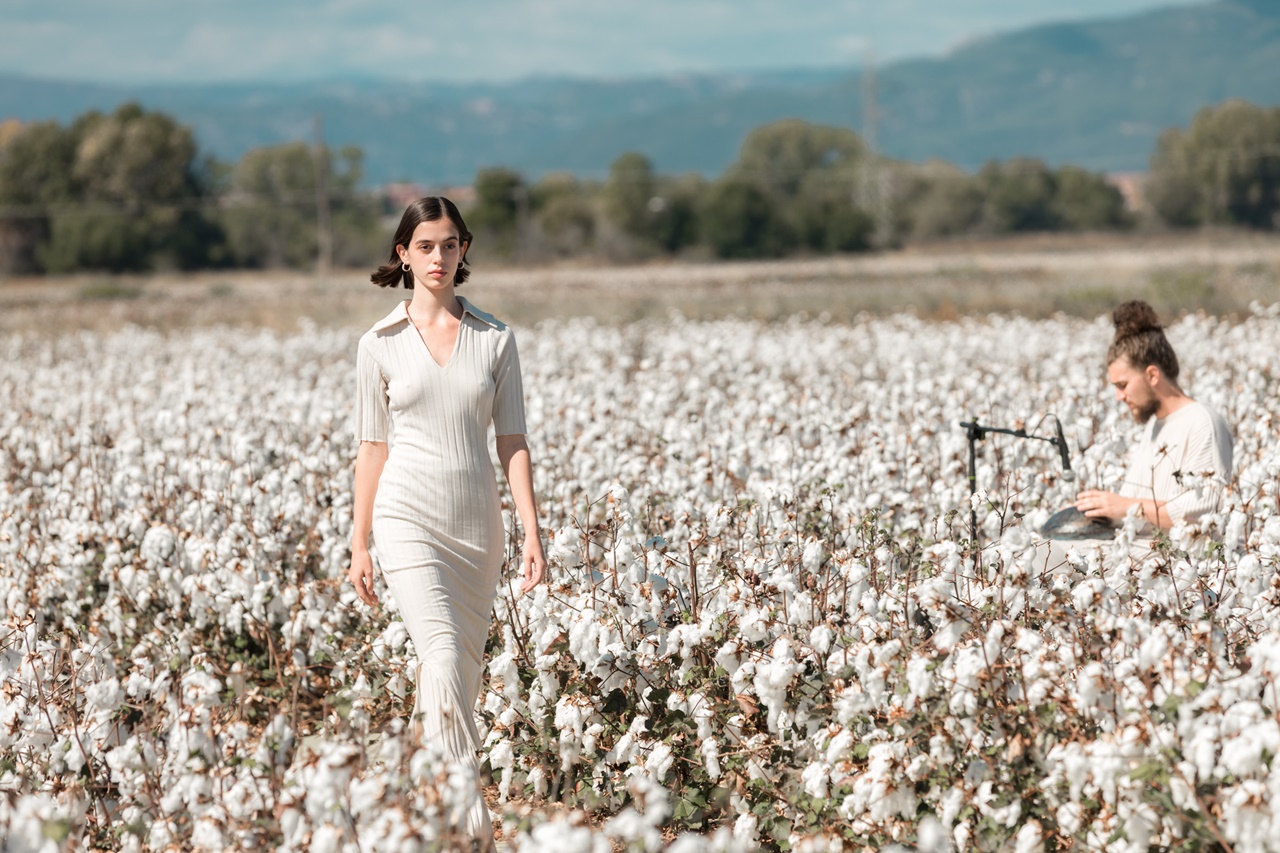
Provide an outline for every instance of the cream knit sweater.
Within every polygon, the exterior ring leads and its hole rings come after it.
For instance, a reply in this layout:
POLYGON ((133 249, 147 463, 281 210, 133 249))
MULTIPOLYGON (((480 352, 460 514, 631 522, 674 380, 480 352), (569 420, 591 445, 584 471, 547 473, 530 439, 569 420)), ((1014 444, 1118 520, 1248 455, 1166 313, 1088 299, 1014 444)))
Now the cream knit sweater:
POLYGON ((1233 443, 1230 431, 1222 417, 1203 404, 1193 401, 1162 419, 1152 418, 1147 424, 1141 441, 1132 449, 1120 496, 1134 498, 1150 498, 1165 502, 1165 511, 1175 523, 1196 521, 1204 514, 1216 511, 1220 505, 1223 487, 1231 481, 1233 443))

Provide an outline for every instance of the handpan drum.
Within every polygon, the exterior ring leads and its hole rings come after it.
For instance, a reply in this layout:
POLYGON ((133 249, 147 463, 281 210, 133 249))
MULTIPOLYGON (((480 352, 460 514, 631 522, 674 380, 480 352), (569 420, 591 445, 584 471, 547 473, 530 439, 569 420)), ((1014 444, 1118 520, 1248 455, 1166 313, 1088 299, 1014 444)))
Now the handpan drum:
POLYGON ((1039 530, 1046 539, 1058 540, 1113 539, 1115 535, 1115 528, 1109 520, 1098 518, 1089 518, 1074 507, 1068 507, 1053 514, 1039 530))

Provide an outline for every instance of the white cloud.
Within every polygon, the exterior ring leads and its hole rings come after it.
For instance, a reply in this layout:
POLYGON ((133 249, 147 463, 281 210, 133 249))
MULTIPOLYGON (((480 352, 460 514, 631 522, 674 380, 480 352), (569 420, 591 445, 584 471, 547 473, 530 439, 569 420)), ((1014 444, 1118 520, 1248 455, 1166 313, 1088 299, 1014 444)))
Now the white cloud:
MULTIPOLYGON (((92 0, 9 0, 0 15, 0 72, 86 80, 154 82, 315 78, 356 74, 391 78, 497 80, 533 75, 630 76, 700 70, 851 64, 860 62, 872 46, 879 62, 911 54, 939 53, 971 36, 1068 16, 1059 0, 899 0, 892 3, 849 0, 810 4, 801 10, 781 0, 654 0, 632 4, 603 3, 598 0, 475 0, 470 4, 406 3, 387 0, 225 0, 218 4, 175 4, 167 0, 117 0, 109 5, 92 0)), ((1070 17, 1122 13, 1161 4, 1163 0, 1075 0, 1070 17)))

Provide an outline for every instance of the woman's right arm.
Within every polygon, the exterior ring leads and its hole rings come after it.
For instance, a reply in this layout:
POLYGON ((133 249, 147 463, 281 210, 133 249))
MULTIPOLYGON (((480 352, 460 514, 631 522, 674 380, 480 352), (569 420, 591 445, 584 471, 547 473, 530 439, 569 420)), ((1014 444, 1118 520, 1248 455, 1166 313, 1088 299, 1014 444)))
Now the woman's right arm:
POLYGON ((355 468, 353 506, 352 555, 349 579, 355 587, 358 597, 371 607, 378 604, 374 589, 374 579, 372 561, 368 548, 371 531, 374 501, 380 476, 388 456, 387 442, 361 441, 357 453, 355 468))

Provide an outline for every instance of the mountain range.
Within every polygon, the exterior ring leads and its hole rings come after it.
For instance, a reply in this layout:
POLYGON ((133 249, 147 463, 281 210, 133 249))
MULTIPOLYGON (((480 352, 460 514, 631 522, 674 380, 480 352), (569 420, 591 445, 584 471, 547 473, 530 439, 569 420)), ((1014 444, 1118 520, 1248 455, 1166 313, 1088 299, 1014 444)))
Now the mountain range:
POLYGON ((875 142, 883 153, 906 160, 942 159, 972 169, 989 160, 1024 155, 1106 171, 1143 170, 1160 131, 1189 122, 1197 110, 1233 97, 1269 105, 1280 103, 1280 0, 1219 0, 1198 5, 1170 7, 1123 18, 1040 26, 970 42, 941 57, 903 61, 872 69, 827 69, 609 80, 531 79, 506 84, 404 83, 383 80, 251 85, 112 86, 0 76, 0 118, 68 120, 88 109, 110 110, 127 100, 167 112, 194 128, 203 150, 229 162, 254 147, 313 137, 314 117, 321 116, 327 143, 363 148, 367 184, 404 180, 437 185, 469 183, 478 167, 505 165, 533 177, 556 170, 599 178, 624 151, 644 152, 661 172, 717 174, 734 160, 743 137, 755 127, 785 117, 850 127, 866 134, 873 118, 875 142))

